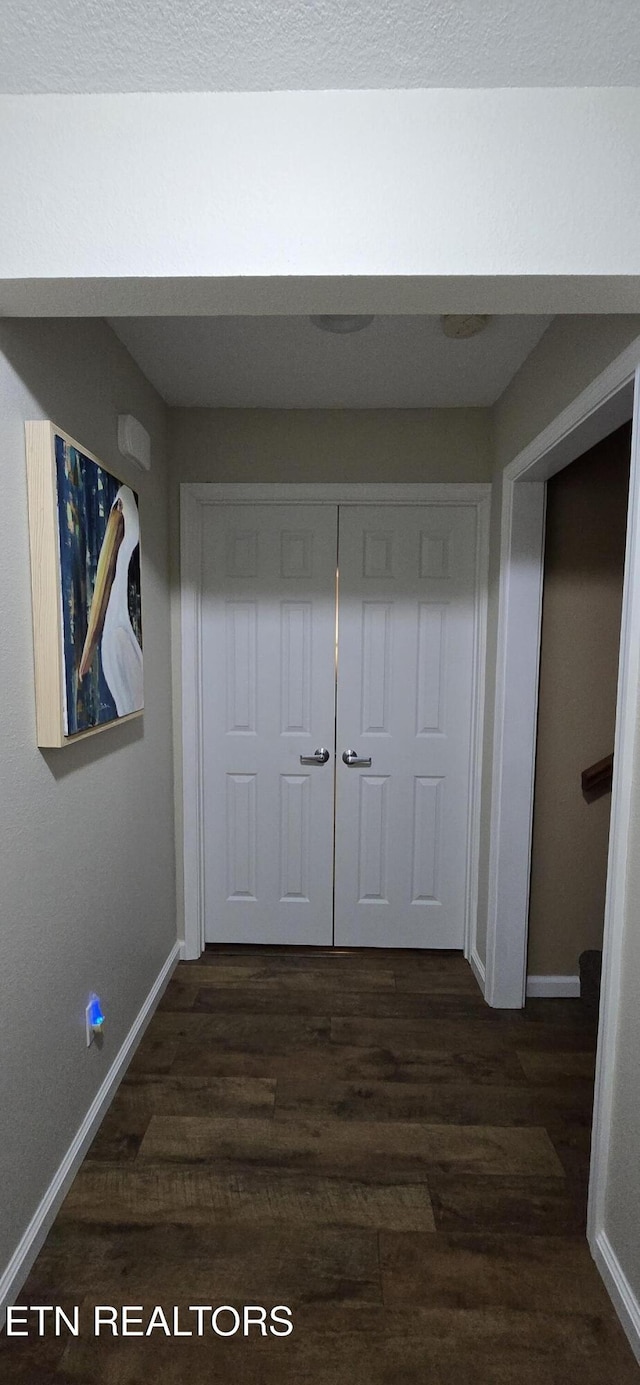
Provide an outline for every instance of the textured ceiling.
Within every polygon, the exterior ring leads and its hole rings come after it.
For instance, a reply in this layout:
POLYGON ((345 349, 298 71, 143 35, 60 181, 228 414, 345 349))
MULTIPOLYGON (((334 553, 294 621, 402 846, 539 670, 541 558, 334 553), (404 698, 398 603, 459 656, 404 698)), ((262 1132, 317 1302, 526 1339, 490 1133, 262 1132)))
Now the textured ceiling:
POLYGON ((177 406, 303 408, 342 407, 346 408, 483 406, 493 404, 542 334, 550 319, 537 316, 495 317, 482 334, 470 340, 450 340, 443 335, 439 317, 378 317, 363 332, 341 337, 317 329, 306 317, 251 317, 110 319, 111 325, 165 401, 177 406))
POLYGON ((637 85, 640 80, 640 6, 637 0, 457 0, 273 0, 3 0, 0 57, 0 90, 6 93, 69 92, 265 90, 355 88, 637 85))

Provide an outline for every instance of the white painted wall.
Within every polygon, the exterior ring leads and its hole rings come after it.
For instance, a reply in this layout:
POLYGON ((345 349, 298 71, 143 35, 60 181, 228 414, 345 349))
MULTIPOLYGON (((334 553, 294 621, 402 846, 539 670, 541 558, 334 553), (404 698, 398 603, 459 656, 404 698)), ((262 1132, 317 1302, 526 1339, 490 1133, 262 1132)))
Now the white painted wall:
POLYGON ((444 276, 448 278, 574 276, 638 275, 640 248, 637 232, 640 126, 640 89, 628 88, 518 88, 239 93, 11 96, 0 98, 1 161, 0 262, 4 279, 245 276, 444 276))
POLYGON ((0 322, 0 456, 2 460, 2 503, 0 507, 0 626, 3 634, 0 667, 0 879, 2 883, 0 925, 0 1076, 2 1216, 0 1226, 0 1277, 175 941, 168 576, 168 505, 164 406, 109 328, 104 323, 0 322), (142 528, 142 573, 146 703, 144 718, 59 751, 41 751, 36 748, 25 461, 24 420, 49 417, 78 438, 139 491, 142 528), (151 433, 153 467, 147 477, 127 466, 116 450, 117 412, 133 412, 151 433), (85 1046, 84 1009, 92 989, 100 993, 107 1015, 103 1048, 85 1046))

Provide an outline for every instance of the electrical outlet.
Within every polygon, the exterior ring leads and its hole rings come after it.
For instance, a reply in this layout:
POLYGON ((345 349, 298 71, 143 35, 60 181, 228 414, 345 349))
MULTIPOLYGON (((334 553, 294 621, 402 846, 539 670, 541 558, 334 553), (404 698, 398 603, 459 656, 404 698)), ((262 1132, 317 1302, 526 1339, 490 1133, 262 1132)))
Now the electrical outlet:
POLYGON ((104 1015, 99 998, 94 992, 90 997, 85 1011, 86 1025, 86 1044, 88 1048, 93 1042, 96 1035, 101 1033, 104 1023, 104 1015))

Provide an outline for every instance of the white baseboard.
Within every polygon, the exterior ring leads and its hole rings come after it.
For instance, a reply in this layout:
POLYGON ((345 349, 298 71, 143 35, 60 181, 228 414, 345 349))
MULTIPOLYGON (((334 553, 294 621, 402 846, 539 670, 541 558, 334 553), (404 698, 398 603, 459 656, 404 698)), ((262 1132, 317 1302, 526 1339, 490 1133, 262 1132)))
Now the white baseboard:
POLYGON ((483 995, 485 995, 486 977, 485 965, 479 955, 475 946, 474 946, 469 956, 468 960, 483 995))
POLYGON ((576 975, 551 975, 547 976, 529 975, 527 979, 526 992, 527 997, 558 998, 580 998, 580 977, 576 975))
POLYGON ((44 1241, 52 1223, 120 1081, 124 1071, 153 1013, 179 958, 180 944, 176 943, 167 958, 96 1095, 8 1264, 0 1278, 0 1326, 4 1325, 7 1306, 15 1303, 18 1294, 44 1241))
POLYGON ((617 1313, 635 1356, 640 1364, 640 1304, 627 1279, 605 1232, 599 1231, 591 1248, 594 1259, 617 1313))

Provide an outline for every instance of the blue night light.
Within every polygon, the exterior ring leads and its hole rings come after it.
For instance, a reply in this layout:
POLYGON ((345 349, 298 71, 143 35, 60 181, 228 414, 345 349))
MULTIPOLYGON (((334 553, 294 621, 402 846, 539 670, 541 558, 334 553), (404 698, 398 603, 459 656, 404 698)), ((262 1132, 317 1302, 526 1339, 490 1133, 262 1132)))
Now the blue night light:
POLYGON ((101 1029, 104 1023, 105 1017, 98 997, 94 997, 91 1001, 89 1007, 89 1022, 93 1030, 97 1031, 101 1029))

